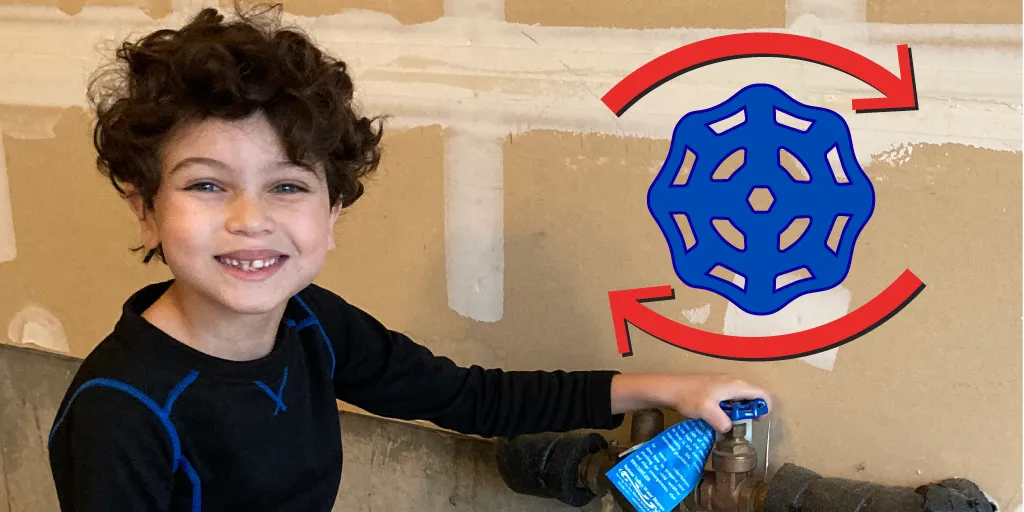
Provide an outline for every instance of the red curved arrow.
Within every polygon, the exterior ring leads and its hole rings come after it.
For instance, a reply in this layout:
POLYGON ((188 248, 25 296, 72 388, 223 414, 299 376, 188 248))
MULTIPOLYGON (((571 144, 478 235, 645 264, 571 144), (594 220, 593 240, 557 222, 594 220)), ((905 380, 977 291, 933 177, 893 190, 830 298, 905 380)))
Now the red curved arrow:
POLYGON ((665 342, 696 353, 724 359, 755 361, 790 359, 809 355, 834 348, 860 337, 892 317, 923 290, 924 283, 908 269, 884 291, 856 310, 832 322, 800 332, 771 336, 747 337, 718 334, 692 328, 669 319, 645 307, 642 303, 675 298, 671 286, 662 286, 608 292, 619 353, 625 357, 633 355, 627 322, 665 342))
POLYGON ((882 98, 852 99, 852 107, 857 113, 905 110, 916 110, 918 106, 917 93, 910 48, 905 43, 897 46, 901 76, 897 77, 876 62, 848 49, 822 40, 794 34, 762 32, 751 32, 720 36, 702 40, 686 45, 659 56, 636 70, 618 83, 602 97, 602 101, 618 116, 622 115, 631 105, 663 83, 679 75, 709 64, 738 58, 761 57, 779 57, 803 60, 828 66, 863 81, 883 94, 882 98))

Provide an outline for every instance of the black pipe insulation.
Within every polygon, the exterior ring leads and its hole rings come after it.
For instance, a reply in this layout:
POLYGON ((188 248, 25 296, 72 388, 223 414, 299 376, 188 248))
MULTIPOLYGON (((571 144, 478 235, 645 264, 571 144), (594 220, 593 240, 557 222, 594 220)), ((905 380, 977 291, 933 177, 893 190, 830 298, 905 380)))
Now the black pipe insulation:
POLYGON ((609 447, 604 437, 596 433, 542 433, 517 436, 509 439, 496 440, 497 468, 506 485, 516 493, 554 499, 571 506, 583 507, 597 496, 588 489, 579 486, 579 468, 585 457, 609 447))
POLYGON ((788 463, 782 466, 770 480, 764 506, 764 512, 995 512, 997 508, 972 481, 964 479, 950 479, 917 487, 889 486, 870 482, 841 478, 825 478, 810 470, 788 463))

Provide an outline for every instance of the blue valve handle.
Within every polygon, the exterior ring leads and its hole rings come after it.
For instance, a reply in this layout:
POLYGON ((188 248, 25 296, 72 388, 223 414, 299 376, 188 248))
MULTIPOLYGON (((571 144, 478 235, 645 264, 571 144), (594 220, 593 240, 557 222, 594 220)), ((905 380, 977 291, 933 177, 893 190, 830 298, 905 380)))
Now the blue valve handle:
POLYGON ((768 406, 764 399, 756 399, 754 400, 729 400, 720 402, 720 406, 725 413, 729 416, 732 421, 738 421, 758 418, 768 413, 768 406))

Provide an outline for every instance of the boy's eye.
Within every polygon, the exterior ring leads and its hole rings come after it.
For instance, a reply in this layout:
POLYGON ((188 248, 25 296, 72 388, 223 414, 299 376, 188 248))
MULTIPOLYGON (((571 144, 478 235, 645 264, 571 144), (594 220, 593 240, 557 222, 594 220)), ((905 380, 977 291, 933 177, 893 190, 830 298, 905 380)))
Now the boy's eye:
POLYGON ((220 190, 218 186, 212 183, 208 182, 200 182, 189 186, 184 190, 207 192, 214 192, 220 190))
POLYGON ((300 185, 296 184, 288 183, 278 185, 273 189, 276 191, 286 193, 295 193, 306 192, 309 190, 304 187, 300 185))

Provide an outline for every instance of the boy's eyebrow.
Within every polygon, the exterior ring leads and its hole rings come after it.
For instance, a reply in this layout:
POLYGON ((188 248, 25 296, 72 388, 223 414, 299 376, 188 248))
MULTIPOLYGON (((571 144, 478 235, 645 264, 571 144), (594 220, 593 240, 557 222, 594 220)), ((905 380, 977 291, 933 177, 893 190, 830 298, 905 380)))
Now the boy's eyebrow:
POLYGON ((206 157, 187 157, 174 165, 168 173, 168 176, 172 175, 179 169, 192 164, 202 164, 223 169, 225 170, 230 169, 228 165, 218 160, 206 157))
MULTIPOLYGON (((222 169, 223 170, 230 170, 231 167, 227 164, 221 161, 207 157, 188 157, 176 163, 168 173, 168 176, 172 175, 175 171, 192 164, 202 164, 222 169)), ((275 168, 281 168, 296 167, 295 163, 286 160, 277 162, 272 166, 275 168)))

